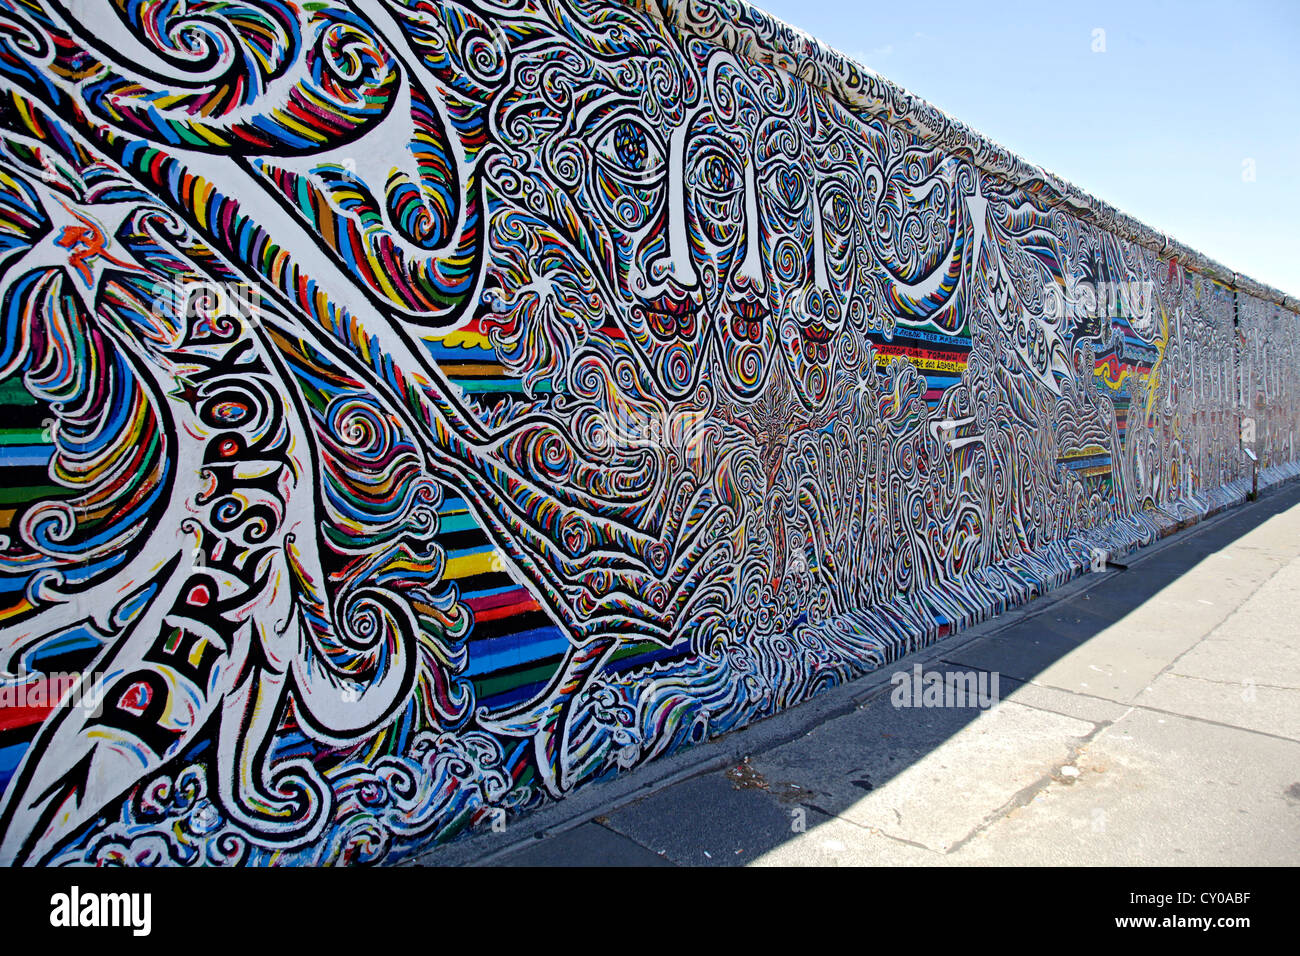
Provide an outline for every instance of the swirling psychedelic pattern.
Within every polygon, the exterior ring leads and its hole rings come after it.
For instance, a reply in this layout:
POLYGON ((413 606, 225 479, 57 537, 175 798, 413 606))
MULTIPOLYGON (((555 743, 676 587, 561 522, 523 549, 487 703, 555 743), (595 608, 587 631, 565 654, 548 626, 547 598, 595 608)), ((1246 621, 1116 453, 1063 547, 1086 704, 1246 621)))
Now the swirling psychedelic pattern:
POLYGON ((1297 474, 1300 332, 1294 302, 1139 235, 1127 220, 739 0, 189 0, 0 0, 0 692, 0 861, 7 864, 244 865, 391 863, 800 702, 1051 588, 1089 567, 1096 548, 1120 555, 1246 494, 1244 442, 1259 455, 1266 482, 1297 474))

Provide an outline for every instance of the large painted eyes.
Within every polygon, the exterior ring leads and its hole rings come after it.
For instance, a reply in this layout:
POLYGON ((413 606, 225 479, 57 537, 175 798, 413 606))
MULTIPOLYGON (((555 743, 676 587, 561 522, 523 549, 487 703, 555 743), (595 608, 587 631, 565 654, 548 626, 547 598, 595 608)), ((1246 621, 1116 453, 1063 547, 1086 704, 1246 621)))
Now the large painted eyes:
POLYGON ((808 201, 809 187, 804 173, 794 165, 782 164, 773 169, 764 182, 765 191, 772 197, 780 208, 789 213, 801 214, 806 207, 808 201))
POLYGON ((650 151, 649 142, 645 132, 630 122, 622 122, 610 131, 611 145, 614 157, 622 167, 638 173, 646 171, 648 167, 650 151))
POLYGON ((610 126, 597 142, 596 152, 599 157, 613 173, 627 179, 642 181, 654 178, 660 174, 665 164, 663 152, 653 138, 641 124, 631 119, 621 119, 610 126))
POLYGON ((705 144, 692 150, 693 154, 688 161, 688 183, 695 189, 714 201, 727 201, 742 188, 742 175, 739 165, 729 154, 712 144, 705 144))
POLYGON ((718 155, 710 155, 702 163, 700 173, 700 183, 702 187, 715 194, 724 195, 735 190, 739 185, 735 171, 731 164, 718 155))

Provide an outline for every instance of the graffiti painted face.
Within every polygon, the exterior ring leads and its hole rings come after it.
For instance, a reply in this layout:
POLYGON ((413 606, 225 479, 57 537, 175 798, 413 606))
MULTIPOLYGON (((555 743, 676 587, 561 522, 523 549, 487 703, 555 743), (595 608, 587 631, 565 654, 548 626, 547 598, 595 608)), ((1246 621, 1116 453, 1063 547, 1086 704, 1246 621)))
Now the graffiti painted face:
POLYGON ((619 277, 624 295, 622 316, 632 340, 642 345, 654 374, 666 394, 679 397, 695 386, 708 331, 704 315, 708 290, 702 283, 702 269, 688 236, 684 191, 685 124, 653 132, 637 117, 625 115, 618 117, 600 141, 593 170, 598 195, 615 198, 624 211, 613 227, 624 231, 615 239, 628 250, 626 273, 619 277))
POLYGON ((509 319, 502 322, 507 340, 521 342, 517 361, 528 369, 555 355, 557 373, 564 374, 556 339, 573 341, 593 335, 625 341, 640 359, 643 388, 677 398, 694 388, 705 344, 704 293, 683 224, 683 140, 690 117, 700 109, 699 79, 676 48, 654 35, 640 34, 603 43, 601 37, 565 38, 563 55, 545 47, 535 56, 521 51, 510 85, 497 100, 502 151, 486 166, 492 194, 490 255, 509 319))
POLYGON ((761 115, 758 88, 738 61, 729 55, 713 56, 705 67, 707 103, 694 118, 687 133, 683 164, 685 215, 692 257, 704 288, 713 340, 718 348, 719 379, 733 396, 752 397, 764 387, 773 334, 769 289, 763 264, 758 197, 755 141, 761 115))
POLYGON ((762 113, 758 83, 732 55, 715 53, 693 64, 665 46, 648 55, 624 57, 615 69, 593 56, 582 62, 582 92, 562 93, 577 71, 577 54, 561 77, 549 62, 517 71, 518 87, 502 100, 511 106, 499 124, 517 138, 518 156, 500 157, 489 165, 490 179, 503 203, 494 213, 496 274, 515 313, 509 333, 528 327, 536 338, 585 321, 589 332, 612 331, 633 345, 643 360, 652 391, 675 400, 692 392, 715 351, 722 389, 743 398, 760 391, 775 338, 768 274, 763 262, 756 140, 762 113))
POLYGON ((866 204, 875 183, 864 125, 801 83, 788 79, 778 86, 777 112, 766 117, 758 140, 764 235, 771 237, 767 244, 766 266, 777 294, 777 323, 782 350, 798 392, 807 404, 817 406, 828 398, 832 346, 848 322, 863 329, 869 312, 864 277, 868 264, 863 226, 866 204))

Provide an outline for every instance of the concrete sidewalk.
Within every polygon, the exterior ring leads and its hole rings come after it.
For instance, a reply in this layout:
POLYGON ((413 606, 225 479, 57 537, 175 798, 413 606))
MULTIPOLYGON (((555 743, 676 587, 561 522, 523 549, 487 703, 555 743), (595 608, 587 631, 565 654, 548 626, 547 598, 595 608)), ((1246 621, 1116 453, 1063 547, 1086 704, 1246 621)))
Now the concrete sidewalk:
POLYGON ((627 781, 591 787, 499 835, 435 851, 417 862, 510 865, 912 865, 985 864, 1300 865, 1300 489, 1294 483, 1136 554, 1127 569, 1091 574, 1017 611, 920 652, 793 711, 707 745, 636 790, 627 781), (1000 702, 991 707, 894 707, 892 676, 918 664, 926 671, 997 674, 1000 702))

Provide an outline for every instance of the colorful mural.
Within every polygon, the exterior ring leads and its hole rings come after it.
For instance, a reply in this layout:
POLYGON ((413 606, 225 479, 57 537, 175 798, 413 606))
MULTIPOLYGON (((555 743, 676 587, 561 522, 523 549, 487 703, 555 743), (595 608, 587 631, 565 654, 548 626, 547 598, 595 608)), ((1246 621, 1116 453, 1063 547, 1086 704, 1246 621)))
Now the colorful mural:
POLYGON ((1243 436, 1273 480, 1296 474, 1298 304, 1204 260, 1001 149, 811 40, 734 0, 624 4, 607 0, 190 0, 0 0, 0 754, 0 861, 12 864, 340 864, 390 862, 782 709, 1053 587, 1089 566, 1097 549, 1119 554, 1240 497, 1250 485, 1243 436))

